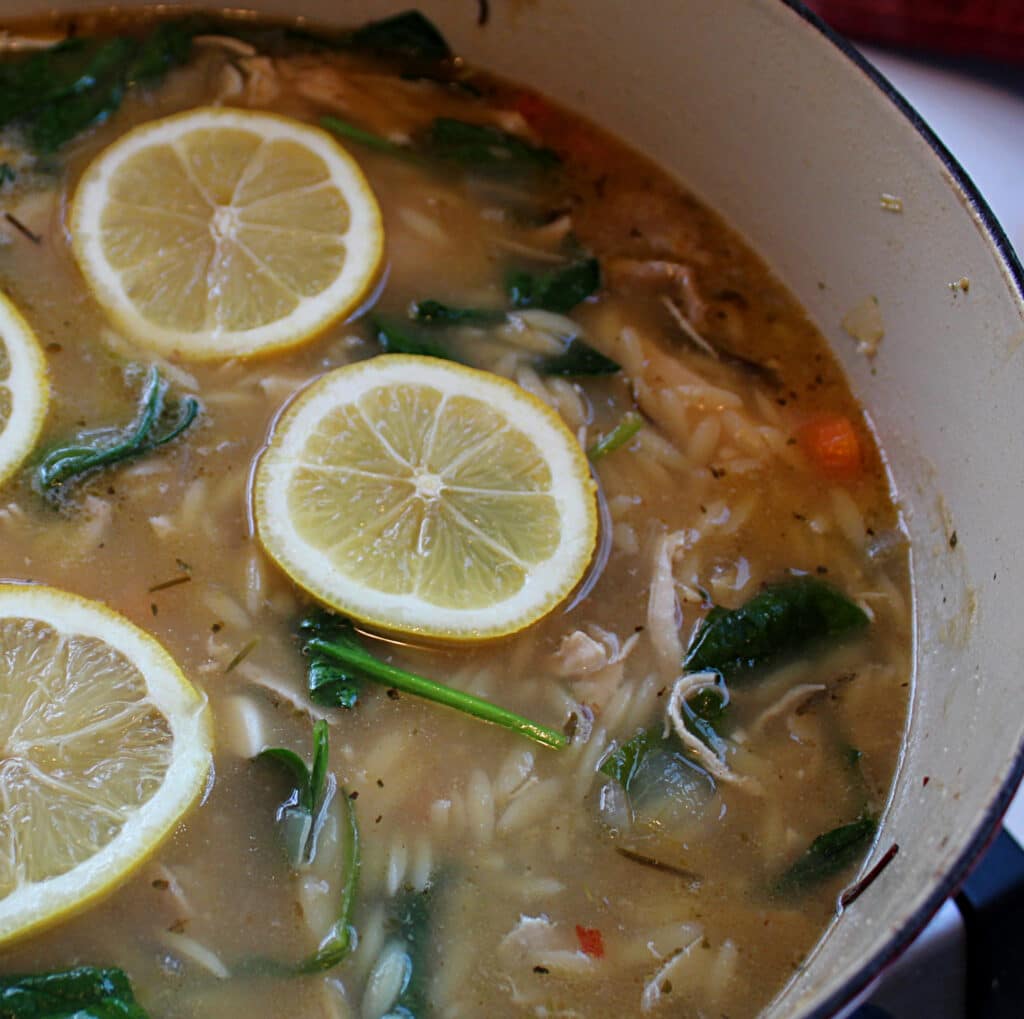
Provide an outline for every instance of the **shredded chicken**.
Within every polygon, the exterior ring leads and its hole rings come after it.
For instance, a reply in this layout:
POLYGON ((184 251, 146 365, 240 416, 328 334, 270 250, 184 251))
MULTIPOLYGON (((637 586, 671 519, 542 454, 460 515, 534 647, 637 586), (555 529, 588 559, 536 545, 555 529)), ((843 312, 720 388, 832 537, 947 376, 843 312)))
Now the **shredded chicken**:
POLYGON ((616 634, 591 623, 585 630, 577 630, 563 638, 558 649, 551 657, 556 676, 565 677, 593 672, 623 661, 631 653, 639 638, 639 634, 632 634, 625 642, 621 642, 616 634))
POLYGON ((691 265, 707 263, 707 253, 702 249, 692 213, 685 200, 677 193, 655 186, 647 190, 617 190, 604 196, 601 201, 585 202, 576 210, 576 232, 582 242, 603 257, 620 256, 642 260, 663 260, 691 265))
MULTIPOLYGON (((550 660, 555 673, 564 678, 572 677, 571 692, 580 709, 600 715, 621 687, 625 677, 625 661, 638 643, 641 634, 635 633, 622 643, 617 635, 594 624, 589 624, 585 630, 578 630, 564 638, 550 660)), ((587 719, 577 713, 580 722, 576 735, 576 742, 586 742, 593 722, 593 714, 587 719)))
POLYGON ((277 98, 281 91, 281 82, 276 62, 264 55, 241 59, 236 65, 243 75, 245 85, 240 96, 248 106, 259 107, 267 106, 277 98))
MULTIPOLYGON (((478 123, 492 124, 510 133, 533 140, 530 130, 524 119, 517 112, 490 108, 428 80, 409 80, 370 71, 339 58, 326 64, 321 56, 304 55, 275 58, 252 54, 236 60, 235 64, 245 80, 240 99, 249 106, 262 107, 283 96, 306 100, 315 110, 336 114, 394 142, 404 144, 440 115, 478 123)), ((229 76, 222 84, 229 89, 235 89, 237 82, 229 76)))
POLYGON ((220 49, 237 56, 246 57, 255 57, 258 51, 253 45, 235 37, 226 35, 211 34, 194 36, 192 41, 195 46, 220 49))
POLYGON ((610 289, 629 293, 668 297, 692 327, 698 328, 705 323, 706 305, 697 287, 694 270, 687 264, 661 259, 641 259, 622 257, 607 258, 603 264, 605 282, 610 289))
POLYGON ((594 671, 608 664, 607 650, 603 645, 581 630, 577 630, 562 639, 558 649, 552 657, 555 673, 562 677, 594 671))
POLYGON ((641 998, 641 1011, 649 1012, 662 1003, 662 999, 666 989, 671 989, 674 972, 685 964, 692 950, 703 941, 703 934, 699 934, 686 945, 678 948, 671 952, 652 977, 645 983, 641 998))
POLYGON ((746 790, 755 794, 761 794, 762 788, 759 782, 751 776, 739 775, 724 762, 701 740, 688 729, 682 714, 682 706, 690 696, 718 684, 719 676, 717 672, 710 670, 682 675, 673 685, 666 711, 666 735, 671 728, 688 752, 700 766, 717 780, 746 790))
POLYGON ((20 35, 3 30, 0 33, 0 52, 24 52, 50 48, 63 40, 65 36, 30 36, 20 35))
POLYGON ((325 719, 332 724, 335 720, 331 712, 324 710, 277 678, 269 675, 263 670, 248 662, 244 662, 236 668, 235 672, 246 681, 263 692, 275 707, 283 704, 298 714, 304 714, 314 721, 325 719))
MULTIPOLYGON (((502 940, 498 948, 498 958, 511 972, 526 975, 534 971, 534 967, 540 965, 550 972, 563 977, 581 976, 593 973, 595 966, 594 960, 578 948, 570 930, 558 923, 554 923, 545 915, 535 916, 521 915, 517 924, 502 940)), ((518 1003, 528 1003, 531 989, 524 988, 518 1003)))
MULTIPOLYGON (((617 309, 610 307, 598 311, 589 324, 588 341, 621 365, 626 376, 631 380, 636 400, 642 411, 680 448, 686 449, 694 428, 706 415, 732 413, 735 425, 756 436, 761 423, 746 411, 743 398, 735 391, 721 387, 695 371, 659 344, 656 340, 624 322, 617 309)), ((760 447, 765 458, 777 456, 765 441, 760 447)))
POLYGON ((758 735, 763 732, 768 725, 797 711, 809 700, 815 695, 824 691, 828 688, 822 684, 801 684, 794 687, 765 710, 755 721, 750 729, 751 735, 758 735))
POLYGON ((674 560, 677 555, 691 546, 696 539, 695 533, 689 530, 681 530, 661 535, 655 544, 647 616, 647 630, 653 646, 662 676, 667 677, 676 675, 683 657, 683 649, 679 634, 679 606, 676 591, 674 572, 674 560))

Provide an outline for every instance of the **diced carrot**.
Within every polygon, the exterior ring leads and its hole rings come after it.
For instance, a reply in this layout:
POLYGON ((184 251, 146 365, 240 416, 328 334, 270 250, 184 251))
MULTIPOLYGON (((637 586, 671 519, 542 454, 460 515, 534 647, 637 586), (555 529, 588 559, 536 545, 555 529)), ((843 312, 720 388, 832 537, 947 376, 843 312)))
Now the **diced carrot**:
POLYGON ((555 105, 542 95, 528 91, 518 92, 513 101, 513 107, 524 119, 545 145, 552 147, 563 158, 586 165, 600 162, 607 158, 607 145, 594 130, 587 126, 568 121, 555 105))
POLYGON ((577 924, 575 928, 581 951, 592 958, 604 958, 605 951, 601 931, 596 928, 587 928, 577 924))
POLYGON ((797 437, 801 447, 812 462, 825 476, 837 480, 852 480, 860 474, 863 466, 863 457, 860 439, 853 423, 848 417, 841 415, 822 415, 809 421, 799 429, 797 437))
POLYGON ((516 94, 513 105, 515 109, 527 122, 531 128, 541 134, 552 127, 552 122, 558 119, 559 115, 548 100, 538 93, 527 91, 522 91, 516 94))

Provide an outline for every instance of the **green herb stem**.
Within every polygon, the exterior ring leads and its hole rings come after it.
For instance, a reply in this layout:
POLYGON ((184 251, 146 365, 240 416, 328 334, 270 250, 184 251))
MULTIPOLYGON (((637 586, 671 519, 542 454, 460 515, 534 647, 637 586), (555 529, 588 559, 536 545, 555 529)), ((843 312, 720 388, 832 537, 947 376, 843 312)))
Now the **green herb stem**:
POLYGON ((567 745, 568 739, 564 734, 539 724, 483 699, 380 661, 361 648, 355 654, 349 645, 340 645, 315 637, 307 642, 307 649, 333 659, 372 680, 405 692, 452 708, 480 719, 506 728, 549 748, 560 749, 567 745))
POLYGON ((601 437, 588 449, 587 454, 591 461, 596 461, 626 445, 644 426, 644 419, 640 414, 632 411, 626 413, 616 426, 609 432, 601 437))
POLYGON ((320 118, 320 126, 336 136, 353 141, 373 149, 391 154, 406 157, 414 156, 413 150, 408 146, 397 143, 339 118, 335 116, 325 115, 320 118))

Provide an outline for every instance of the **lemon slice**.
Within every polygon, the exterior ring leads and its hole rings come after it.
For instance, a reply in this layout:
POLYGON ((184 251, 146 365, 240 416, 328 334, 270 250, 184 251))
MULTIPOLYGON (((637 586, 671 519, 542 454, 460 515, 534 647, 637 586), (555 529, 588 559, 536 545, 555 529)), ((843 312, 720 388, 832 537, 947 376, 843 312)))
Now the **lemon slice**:
POLYGON ((52 923, 110 891, 156 848, 202 791, 211 765, 211 734, 205 704, 160 643, 102 604, 46 587, 0 583, 0 814, 0 944, 52 923))
POLYGON ((372 626, 434 638, 472 641, 518 632, 554 608, 578 583, 592 555, 597 531, 595 488, 584 453, 561 419, 537 398, 498 376, 429 357, 381 356, 327 373, 302 392, 280 418, 255 473, 254 506, 258 535, 269 553, 299 585, 328 605, 372 626))
POLYGON ((75 192, 69 222, 75 257, 96 297, 114 321, 140 343, 164 355, 203 360, 268 353, 306 341, 357 307, 375 281, 383 256, 383 228, 377 200, 353 158, 325 132, 281 116, 244 110, 202 108, 138 126, 105 149, 87 168, 75 192))
POLYGON ((6 481, 18 468, 31 451, 39 437, 49 400, 49 384, 45 359, 31 328, 9 299, 0 292, 0 483, 6 481))

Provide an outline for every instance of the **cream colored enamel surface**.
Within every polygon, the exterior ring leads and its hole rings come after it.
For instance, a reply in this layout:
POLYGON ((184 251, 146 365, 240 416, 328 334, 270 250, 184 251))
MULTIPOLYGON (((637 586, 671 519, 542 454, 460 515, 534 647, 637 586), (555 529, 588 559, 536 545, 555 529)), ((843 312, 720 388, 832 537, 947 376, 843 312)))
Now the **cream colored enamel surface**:
MULTIPOLYGON (((924 139, 866 75, 783 3, 769 0, 648 0, 640 18, 635 6, 616 0, 492 3, 488 26, 476 25, 476 7, 434 0, 420 4, 467 58, 537 86, 608 126, 670 168, 727 217, 761 252, 835 344, 888 452, 915 546, 917 673, 907 751, 875 856, 895 841, 904 848, 894 863, 838 923, 769 1014, 788 1017, 809 1015, 871 962, 926 904, 936 905, 936 886, 973 841, 980 821, 1002 798, 1001 790, 1024 735, 1024 699, 1018 678, 1024 638, 1018 617, 1024 594, 1018 520, 1024 500, 1024 306, 977 213, 924 139), (862 358, 839 326, 844 315, 872 294, 878 298, 886 333, 874 365, 862 358), (902 198, 902 214, 882 209, 882 192, 902 198), (968 293, 947 286, 964 276, 971 281, 968 293)), ((334 5, 308 0, 301 9, 313 20, 355 22, 405 8, 406 3, 334 5)), ((252 8, 294 17, 296 5, 268 0, 252 8)), ((29 0, 1 0, 0 11, 31 13, 29 0)))

